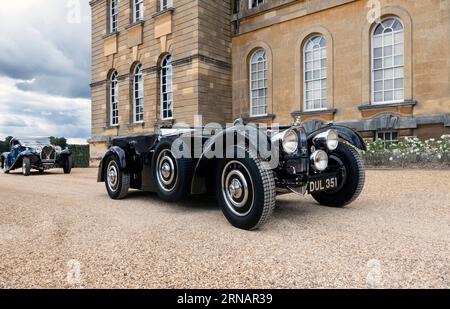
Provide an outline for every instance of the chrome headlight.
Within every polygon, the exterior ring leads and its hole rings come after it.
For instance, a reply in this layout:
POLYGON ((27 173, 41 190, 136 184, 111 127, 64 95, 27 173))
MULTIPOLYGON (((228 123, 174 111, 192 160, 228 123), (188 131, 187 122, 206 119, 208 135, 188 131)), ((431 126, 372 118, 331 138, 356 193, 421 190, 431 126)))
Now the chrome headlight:
POLYGON ((315 146, 326 146, 326 147, 329 151, 333 151, 337 149, 339 144, 339 138, 338 133, 334 130, 328 130, 328 131, 321 133, 314 137, 313 142, 315 146))
POLYGON ((41 146, 37 146, 33 148, 34 152, 39 153, 41 153, 43 149, 43 147, 41 146))
POLYGON ((296 131, 295 131, 291 129, 284 132, 282 140, 282 146, 284 151, 288 154, 293 154, 297 152, 299 143, 298 139, 298 135, 296 131))
POLYGON ((326 152, 322 150, 317 150, 310 157, 312 165, 314 169, 315 170, 321 172, 327 169, 329 161, 329 160, 328 156, 326 152))

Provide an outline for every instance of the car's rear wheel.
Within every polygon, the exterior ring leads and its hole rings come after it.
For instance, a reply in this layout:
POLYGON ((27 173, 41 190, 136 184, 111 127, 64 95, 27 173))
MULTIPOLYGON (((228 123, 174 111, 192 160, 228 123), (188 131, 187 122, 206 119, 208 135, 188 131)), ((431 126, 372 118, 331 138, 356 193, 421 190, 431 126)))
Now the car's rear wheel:
POLYGON ((266 162, 260 160, 256 155, 248 151, 245 159, 238 159, 222 160, 218 165, 216 173, 216 192, 219 203, 225 216, 232 225, 238 228, 246 230, 254 230, 264 225, 272 213, 276 202, 276 191, 273 173, 266 162))
POLYGON ((22 174, 25 176, 29 176, 31 172, 31 163, 30 158, 26 157, 24 157, 22 161, 22 174))
POLYGON ((116 156, 109 156, 105 162, 105 171, 104 169, 105 177, 105 183, 107 191, 110 197, 115 200, 122 199, 126 196, 129 190, 130 186, 130 174, 124 173, 126 172, 121 171, 119 161, 116 156))
POLYGON ((72 169, 73 163, 73 159, 71 155, 69 156, 65 159, 63 168, 64 174, 70 174, 72 169))
POLYGON ((332 192, 324 192, 311 195, 320 205, 331 207, 344 207, 350 204, 356 200, 362 192, 365 182, 365 166, 362 158, 353 147, 341 143, 336 150, 330 154, 330 158, 329 163, 333 170, 334 169, 341 168, 343 172, 343 176, 339 178, 339 185, 338 189, 332 192))
POLYGON ((171 149, 171 143, 167 142, 162 142, 155 152, 153 159, 152 166, 153 170, 152 170, 156 185, 156 190, 159 197, 165 201, 170 202, 176 202, 181 200, 189 194, 191 186, 193 171, 193 163, 191 159, 187 158, 176 158, 171 149))

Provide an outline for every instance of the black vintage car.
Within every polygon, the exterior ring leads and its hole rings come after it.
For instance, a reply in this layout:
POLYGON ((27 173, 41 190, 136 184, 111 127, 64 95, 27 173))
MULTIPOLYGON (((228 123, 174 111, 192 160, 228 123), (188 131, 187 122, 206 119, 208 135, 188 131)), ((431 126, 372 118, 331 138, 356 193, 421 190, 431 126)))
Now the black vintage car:
POLYGON ((21 139, 13 138, 10 142, 10 152, 3 153, 0 158, 1 169, 7 174, 11 171, 21 168, 23 176, 29 176, 33 168, 43 174, 45 170, 56 168, 62 168, 65 174, 70 174, 73 165, 72 152, 68 149, 62 149, 61 147, 52 145, 51 144, 48 138, 25 138, 21 139))
POLYGON ((293 127, 279 129, 278 132, 251 126, 245 126, 238 120, 232 128, 211 130, 197 129, 163 130, 158 133, 146 135, 114 138, 99 167, 98 182, 105 182, 107 192, 112 199, 123 199, 131 188, 146 191, 155 192, 165 201, 176 202, 190 195, 215 193, 224 214, 231 224, 238 228, 252 230, 262 226, 270 216, 275 206, 277 194, 294 192, 302 195, 309 194, 321 205, 332 207, 343 207, 353 202, 361 193, 365 180, 365 168, 362 159, 356 149, 367 150, 364 141, 356 132, 344 126, 330 125, 314 132, 308 134, 299 120, 293 127))

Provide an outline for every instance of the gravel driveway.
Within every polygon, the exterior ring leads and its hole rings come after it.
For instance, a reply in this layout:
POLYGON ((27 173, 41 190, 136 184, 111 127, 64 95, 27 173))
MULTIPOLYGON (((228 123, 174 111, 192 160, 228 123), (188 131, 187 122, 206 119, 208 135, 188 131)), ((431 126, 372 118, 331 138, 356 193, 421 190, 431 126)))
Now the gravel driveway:
POLYGON ((31 288, 112 288, 345 288, 349 287, 362 288, 450 288, 450 171, 368 171, 366 188, 359 200, 346 209, 332 209, 317 206, 312 199, 290 195, 280 197, 273 219, 259 231, 249 233, 230 227, 212 197, 191 198, 183 203, 169 204, 162 202, 153 194, 134 192, 125 201, 113 201, 108 198, 103 184, 96 184, 96 169, 78 170, 71 175, 63 175, 59 171, 49 172, 42 176, 34 174, 27 178, 17 174, 0 174, 0 288, 24 287, 31 288))

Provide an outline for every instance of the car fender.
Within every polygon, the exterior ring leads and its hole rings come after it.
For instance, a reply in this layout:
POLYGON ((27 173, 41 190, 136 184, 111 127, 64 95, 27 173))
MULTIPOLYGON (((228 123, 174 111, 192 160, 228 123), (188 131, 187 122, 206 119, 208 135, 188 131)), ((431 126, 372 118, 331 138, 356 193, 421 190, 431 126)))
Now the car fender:
POLYGON ((13 170, 18 168, 21 167, 23 158, 27 157, 28 159, 29 157, 31 162, 36 162, 40 160, 40 157, 35 153, 27 149, 28 150, 22 151, 24 152, 19 153, 12 165, 7 167, 9 170, 13 170))
POLYGON ((119 169, 124 172, 127 168, 127 160, 125 151, 121 148, 117 146, 113 146, 112 148, 111 146, 103 157, 100 163, 98 171, 98 182, 104 182, 105 180, 104 169, 103 167, 107 158, 112 155, 113 156, 114 156, 118 159, 119 163, 119 169))
POLYGON ((63 150, 57 155, 56 161, 59 163, 65 162, 63 161, 65 160, 72 155, 72 152, 67 148, 63 150))
POLYGON ((318 134, 325 132, 329 130, 334 130, 338 133, 339 137, 352 145, 360 150, 367 151, 367 147, 362 137, 356 132, 350 128, 345 126, 337 125, 330 125, 325 127, 308 134, 308 144, 312 146, 312 139, 318 134))
POLYGON ((206 174, 211 172, 210 165, 215 162, 215 158, 211 158, 214 153, 211 147, 215 144, 222 145, 225 156, 227 148, 240 147, 234 144, 232 145, 227 145, 227 139, 231 136, 239 136, 239 141, 245 141, 245 147, 247 146, 257 151, 258 153, 258 135, 261 132, 256 127, 239 125, 223 130, 219 133, 207 141, 204 146, 203 152, 195 167, 191 187, 191 194, 203 194, 206 190, 206 174))

